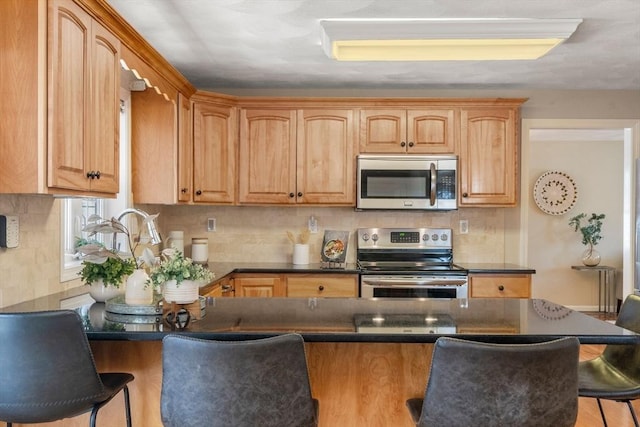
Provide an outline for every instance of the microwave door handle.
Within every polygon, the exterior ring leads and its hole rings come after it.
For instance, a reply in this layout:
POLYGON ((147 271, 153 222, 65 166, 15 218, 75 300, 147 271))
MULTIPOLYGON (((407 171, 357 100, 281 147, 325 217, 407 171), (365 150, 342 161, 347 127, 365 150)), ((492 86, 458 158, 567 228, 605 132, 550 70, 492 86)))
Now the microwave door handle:
POLYGON ((430 206, 434 206, 436 202, 436 193, 437 175, 435 163, 431 163, 430 168, 430 173, 431 177, 430 184, 430 206))

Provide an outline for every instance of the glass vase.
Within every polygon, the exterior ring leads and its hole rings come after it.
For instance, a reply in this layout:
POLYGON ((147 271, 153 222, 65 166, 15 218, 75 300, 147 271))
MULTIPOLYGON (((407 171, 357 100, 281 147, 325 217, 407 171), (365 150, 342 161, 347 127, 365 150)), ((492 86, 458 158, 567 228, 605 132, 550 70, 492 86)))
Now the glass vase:
POLYGON ((601 259, 599 252, 595 249, 591 243, 584 252, 582 256, 582 261, 585 266, 593 267, 598 265, 600 263, 601 259))

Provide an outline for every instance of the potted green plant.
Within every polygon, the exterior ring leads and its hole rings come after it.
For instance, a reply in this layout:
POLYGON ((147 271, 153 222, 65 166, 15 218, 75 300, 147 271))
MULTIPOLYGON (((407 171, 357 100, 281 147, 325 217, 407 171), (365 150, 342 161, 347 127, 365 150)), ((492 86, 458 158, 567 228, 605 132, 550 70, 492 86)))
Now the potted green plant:
POLYGON ((184 257, 183 253, 178 250, 163 251, 163 258, 161 262, 150 270, 147 283, 162 292, 165 301, 181 304, 187 304, 197 300, 200 285, 210 282, 214 277, 213 273, 202 265, 194 263, 190 258, 184 257))
MULTIPOLYGON (((90 294, 96 301, 103 302, 108 299, 125 293, 125 289, 121 286, 125 281, 129 282, 132 277, 143 276, 138 280, 143 288, 146 282, 147 276, 143 266, 143 261, 139 260, 133 255, 136 247, 133 242, 129 230, 119 221, 114 218, 106 220, 97 215, 93 215, 88 220, 88 225, 83 228, 90 238, 98 234, 124 234, 131 254, 123 255, 113 249, 109 250, 102 243, 92 243, 83 245, 77 248, 83 259, 82 268, 79 274, 85 284, 91 286, 90 294)), ((147 291, 143 303, 150 303, 153 298, 153 293, 147 291)), ((149 220, 153 220, 157 216, 150 216, 149 220)), ((129 301, 124 301, 129 305, 129 301)))
POLYGON ((584 212, 570 218, 569 225, 573 227, 575 232, 581 231, 582 239, 582 244, 588 245, 588 247, 583 254, 582 261, 585 266, 595 266, 599 264, 600 260, 600 254, 594 248, 602 238, 601 232, 603 223, 602 220, 605 218, 605 214, 598 214, 592 213, 589 218, 584 212), (582 221, 586 219, 586 225, 582 221))

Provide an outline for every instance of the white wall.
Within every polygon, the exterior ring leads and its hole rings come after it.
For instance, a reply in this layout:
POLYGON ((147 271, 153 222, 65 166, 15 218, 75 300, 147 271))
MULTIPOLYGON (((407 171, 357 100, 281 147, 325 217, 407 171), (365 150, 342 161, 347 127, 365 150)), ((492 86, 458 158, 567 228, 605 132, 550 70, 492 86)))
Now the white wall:
POLYGON ((532 296, 583 309, 592 309, 594 302, 598 300, 598 273, 573 270, 569 266, 581 264, 581 255, 585 248, 581 241, 581 234, 574 231, 568 224, 570 218, 582 212, 588 215, 594 213, 606 215, 602 231, 603 238, 596 247, 602 257, 601 265, 623 269, 623 170, 623 131, 618 131, 618 140, 600 140, 601 131, 591 130, 591 135, 572 135, 572 130, 551 130, 555 135, 538 140, 532 139, 535 135, 530 135, 528 176, 522 176, 527 182, 529 204, 528 241, 527 249, 529 265, 538 271, 533 280, 532 296), (533 200, 533 187, 539 176, 549 170, 564 172, 574 179, 578 195, 574 208, 563 215, 549 215, 538 209, 533 200))

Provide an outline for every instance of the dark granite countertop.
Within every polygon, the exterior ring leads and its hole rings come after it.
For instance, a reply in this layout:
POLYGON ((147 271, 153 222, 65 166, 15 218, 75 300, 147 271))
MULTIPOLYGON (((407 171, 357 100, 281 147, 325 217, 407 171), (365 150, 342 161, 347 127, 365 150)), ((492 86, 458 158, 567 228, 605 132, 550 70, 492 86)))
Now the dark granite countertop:
MULTIPOLYGON (((215 273, 215 283, 223 279, 228 275, 232 273, 263 273, 286 274, 300 273, 313 274, 358 274, 360 271, 355 263, 348 263, 344 269, 332 269, 322 268, 319 263, 304 265, 296 265, 289 263, 240 263, 232 262, 230 263, 209 263, 208 268, 215 273)), ((535 269, 530 268, 508 263, 456 263, 473 274, 535 274, 535 269)))
POLYGON ((535 274, 536 270, 531 268, 509 263, 462 263, 457 264, 466 269, 467 269, 470 274, 535 274))
POLYGON ((619 343, 640 344, 640 335, 576 311, 539 299, 425 299, 298 298, 204 298, 204 317, 190 323, 185 330, 174 331, 161 315, 138 316, 116 315, 106 312, 104 303, 94 303, 81 288, 0 309, 3 312, 31 311, 69 308, 77 310, 83 318, 89 340, 161 340, 166 333, 174 332, 207 339, 236 340, 271 336, 288 332, 299 332, 308 342, 379 342, 431 343, 441 336, 455 336, 481 341, 503 343, 521 343, 538 342, 565 336, 577 336, 582 343, 596 344, 619 343))

